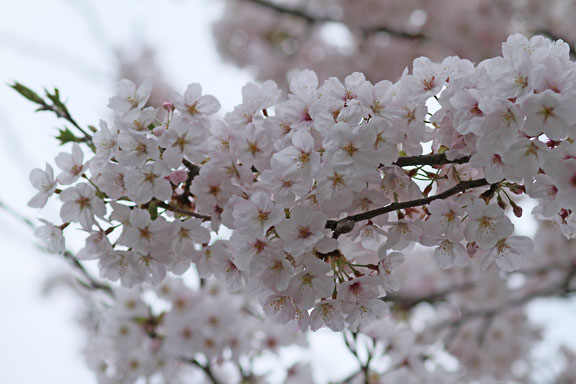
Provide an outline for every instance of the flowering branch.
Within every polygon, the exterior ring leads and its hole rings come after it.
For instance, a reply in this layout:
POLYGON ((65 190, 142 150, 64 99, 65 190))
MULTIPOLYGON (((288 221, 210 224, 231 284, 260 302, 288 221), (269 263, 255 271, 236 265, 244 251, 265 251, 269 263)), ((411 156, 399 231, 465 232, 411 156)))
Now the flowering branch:
POLYGON ((433 200, 444 199, 469 189, 477 188, 490 185, 486 179, 482 179, 463 181, 451 188, 438 194, 425 198, 402 202, 396 202, 383 207, 361 213, 355 215, 351 215, 339 220, 328 220, 325 227, 334 231, 333 236, 335 238, 342 234, 350 232, 353 228, 355 223, 361 221, 370 219, 394 211, 430 204, 433 200))

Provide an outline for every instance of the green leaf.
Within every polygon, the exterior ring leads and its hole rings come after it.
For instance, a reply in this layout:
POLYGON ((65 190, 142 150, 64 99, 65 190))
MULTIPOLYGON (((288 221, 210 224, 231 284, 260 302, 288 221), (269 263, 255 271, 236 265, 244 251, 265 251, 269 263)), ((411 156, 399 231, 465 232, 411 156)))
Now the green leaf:
POLYGON ((81 138, 79 138, 74 135, 68 128, 61 128, 63 129, 59 129, 59 135, 55 138, 60 141, 60 145, 63 145, 70 142, 81 142, 84 140, 81 138))
POLYGON ((37 104, 44 105, 45 105, 45 100, 41 97, 35 92, 29 88, 21 84, 21 83, 16 82, 13 84, 9 86, 12 88, 25 98, 37 104))
POLYGON ((151 218, 151 220, 155 220, 158 216, 158 207, 156 202, 152 201, 148 206, 148 210, 150 214, 151 218))

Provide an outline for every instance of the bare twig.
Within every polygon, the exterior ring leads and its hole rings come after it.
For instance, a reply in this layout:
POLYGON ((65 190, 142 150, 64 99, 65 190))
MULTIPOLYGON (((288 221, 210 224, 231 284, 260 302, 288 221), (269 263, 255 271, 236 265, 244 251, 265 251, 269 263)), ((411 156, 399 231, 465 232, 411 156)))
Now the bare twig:
POLYGON ((183 361, 185 361, 202 369, 205 374, 210 381, 214 384, 220 384, 220 382, 216 378, 213 373, 209 362, 205 365, 199 362, 198 360, 194 359, 186 359, 183 361))
MULTIPOLYGON (((244 0, 249 2, 276 12, 280 14, 292 16, 303 20, 310 24, 328 23, 332 22, 335 23, 339 23, 342 21, 330 17, 313 15, 308 13, 304 10, 285 6, 266 0, 244 0)), ((427 37, 419 33, 412 33, 396 30, 383 26, 379 26, 360 29, 362 33, 367 34, 383 32, 395 37, 406 39, 423 39, 427 37)))

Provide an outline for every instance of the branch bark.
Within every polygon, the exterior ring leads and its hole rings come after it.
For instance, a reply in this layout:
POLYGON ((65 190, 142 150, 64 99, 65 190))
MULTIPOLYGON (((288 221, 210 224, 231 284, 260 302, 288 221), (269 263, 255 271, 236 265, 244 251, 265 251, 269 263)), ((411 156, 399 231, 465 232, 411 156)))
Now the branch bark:
POLYGON ((435 200, 447 198, 451 196, 467 190, 490 185, 485 178, 475 180, 463 181, 451 188, 438 194, 425 198, 391 204, 386 206, 354 215, 351 215, 339 220, 328 220, 325 227, 334 231, 333 237, 337 238, 340 235, 349 232, 353 229, 353 225, 349 225, 357 222, 370 219, 393 211, 425 205, 435 200))
POLYGON ((448 160, 445 154, 430 154, 432 155, 427 155, 409 156, 401 157, 395 162, 392 164, 401 167, 407 166, 428 165, 432 166, 435 165, 458 164, 463 164, 469 162, 471 156, 468 156, 452 160, 448 160))
POLYGON ((220 382, 216 378, 213 373, 209 363, 205 365, 201 364, 198 360, 194 359, 186 359, 185 361, 198 367, 203 370, 203 371, 209 380, 214 384, 220 384, 220 382))
POLYGON ((204 215, 182 208, 168 204, 162 201, 157 201, 157 206, 176 213, 193 217, 198 218, 204 221, 208 221, 212 219, 210 218, 212 217, 204 215))

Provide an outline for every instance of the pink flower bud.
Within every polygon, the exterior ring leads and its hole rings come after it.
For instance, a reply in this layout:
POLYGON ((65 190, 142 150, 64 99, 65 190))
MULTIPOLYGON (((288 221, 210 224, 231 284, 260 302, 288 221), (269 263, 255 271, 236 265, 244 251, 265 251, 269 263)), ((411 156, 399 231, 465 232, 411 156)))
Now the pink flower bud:
POLYGON ((177 185, 186 181, 187 177, 187 172, 184 170, 176 170, 169 175, 169 180, 175 185, 177 185))
POLYGON ((173 111, 175 108, 174 104, 172 102, 168 102, 168 101, 162 104, 163 109, 164 109, 169 112, 173 111))

